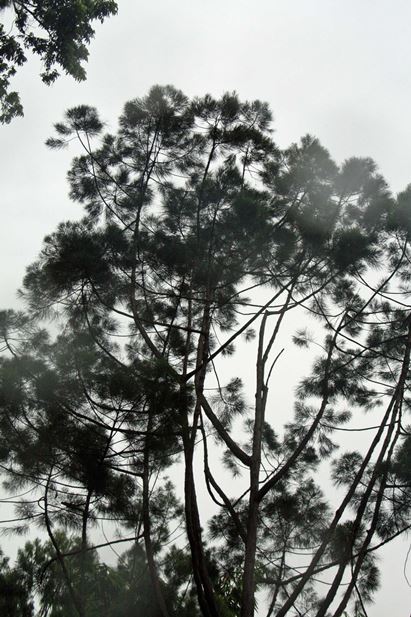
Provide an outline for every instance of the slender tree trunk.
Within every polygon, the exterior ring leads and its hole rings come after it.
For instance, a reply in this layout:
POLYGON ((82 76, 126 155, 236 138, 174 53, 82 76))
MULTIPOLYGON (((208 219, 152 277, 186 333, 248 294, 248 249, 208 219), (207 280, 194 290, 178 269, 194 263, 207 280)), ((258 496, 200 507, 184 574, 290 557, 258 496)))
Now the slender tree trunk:
POLYGON ((273 596, 270 603, 266 617, 271 617, 275 607, 281 586, 282 578, 284 570, 285 560, 286 544, 284 541, 284 546, 281 558, 281 561, 278 574, 277 581, 274 591, 273 596))
POLYGON ((51 480, 52 470, 51 470, 45 489, 44 501, 45 515, 45 522, 48 535, 53 546, 56 552, 57 561, 58 561, 61 567, 64 578, 66 582, 68 591, 75 609, 80 617, 86 617, 84 606, 81 599, 75 591, 72 584, 72 581, 66 566, 65 561, 52 530, 52 524, 49 517, 48 506, 48 495, 50 480, 51 480))
MULTIPOLYGON (((402 375, 385 413, 380 426, 364 458, 362 463, 353 480, 350 487, 336 512, 334 517, 329 527, 325 533, 323 540, 306 571, 288 599, 278 612, 276 617, 284 617, 291 608, 306 584, 314 573, 317 565, 325 552, 335 530, 346 508, 349 504, 369 464, 374 451, 382 439, 382 437, 388 422, 390 427, 388 434, 384 440, 379 456, 374 466, 374 472, 372 477, 367 486, 366 493, 369 497, 373 489, 376 479, 377 470, 382 461, 388 446, 394 423, 396 416, 399 393, 403 390, 406 371, 403 366, 408 366, 410 350, 409 344, 407 344, 407 348, 404 355, 402 375)), ((322 609, 331 603, 327 601, 333 598, 330 593, 317 615, 321 615, 322 609)), ((363 498, 362 503, 366 502, 363 498)))
POLYGON ((193 568, 193 575, 195 580, 199 605, 204 617, 219 617, 219 613, 215 599, 214 591, 209 576, 204 554, 201 531, 193 472, 192 458, 188 452, 186 456, 185 487, 185 507, 187 534, 189 539, 193 568))
POLYGON ((182 410, 181 418, 185 461, 185 510, 187 531, 193 563, 193 573, 196 585, 199 604, 204 617, 219 617, 219 612, 212 583, 209 574, 203 548, 202 532, 197 501, 193 468, 194 449, 201 411, 200 397, 203 393, 207 365, 208 345, 208 335, 210 324, 210 303, 207 298, 203 313, 201 332, 198 343, 196 365, 201 368, 195 376, 195 387, 197 400, 194 411, 191 430, 188 423, 187 410, 182 410))
POLYGON ((267 312, 263 317, 260 329, 256 371, 256 390, 255 415, 253 437, 253 445, 250 469, 250 492, 247 525, 247 534, 242 585, 241 617, 252 617, 254 613, 255 597, 255 567, 259 509, 259 502, 258 498, 261 457, 262 435, 267 395, 267 388, 264 382, 264 365, 263 352, 265 328, 267 317, 267 312))
POLYGON ((89 516, 90 507, 90 503, 92 495, 92 491, 90 488, 87 492, 86 500, 84 506, 82 517, 82 531, 81 542, 80 565, 80 584, 79 589, 80 601, 85 610, 86 604, 86 556, 88 540, 87 533, 87 528, 89 516))
POLYGON ((154 555, 151 533, 149 480, 150 478, 150 436, 153 424, 152 417, 152 411, 150 408, 148 412, 147 434, 144 451, 143 486, 143 531, 146 555, 151 580, 156 598, 162 617, 169 617, 168 611, 162 590, 154 555))
MULTIPOLYGON (((406 379, 409 371, 411 346, 411 316, 408 319, 408 333, 406 346, 398 388, 396 403, 391 422, 386 439, 387 448, 389 443, 390 438, 394 431, 394 427, 397 414, 399 418, 395 435, 389 447, 388 454, 385 461, 386 466, 381 481, 380 487, 378 491, 374 513, 364 541, 357 557, 357 562, 352 573, 351 580, 346 589, 343 597, 338 607, 334 613, 335 617, 341 617, 346 607, 352 592, 356 586, 357 580, 360 573, 363 562, 367 554, 367 550, 377 527, 380 510, 383 500, 386 484, 389 466, 394 450, 396 444, 400 434, 401 418, 401 411, 406 379)), ((382 454, 380 455, 381 461, 377 461, 372 480, 369 488, 372 489, 376 483, 379 468, 382 463, 384 449, 382 454)))

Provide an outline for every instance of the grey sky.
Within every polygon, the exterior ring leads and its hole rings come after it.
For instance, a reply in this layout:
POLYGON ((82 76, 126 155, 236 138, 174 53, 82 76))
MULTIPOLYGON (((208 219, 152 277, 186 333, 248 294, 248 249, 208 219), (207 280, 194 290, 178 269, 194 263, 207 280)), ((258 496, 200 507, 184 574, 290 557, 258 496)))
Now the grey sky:
MULTIPOLYGON (((38 78, 39 66, 36 60, 29 61, 13 82, 23 98, 25 117, 0 130, 1 227, 0 232, 1 308, 16 305, 15 290, 20 284, 25 268, 38 254, 43 236, 54 229, 59 220, 81 216, 81 207, 68 201, 65 177, 73 151, 53 152, 44 147, 44 140, 52 134, 52 124, 61 119, 65 108, 83 103, 97 106, 103 118, 113 129, 125 100, 146 94, 151 85, 171 83, 189 95, 215 94, 236 90, 242 98, 267 100, 275 114, 276 141, 283 147, 308 132, 318 137, 338 162, 352 155, 373 157, 394 191, 399 191, 411 181, 411 3, 407 0, 251 0, 154 0, 151 5, 141 0, 119 0, 119 15, 97 28, 97 35, 91 46, 87 83, 77 84, 64 76, 49 89, 38 78)), ((411 597, 402 572, 407 545, 399 543, 387 552, 383 590, 369 613, 372 617, 409 616, 411 597)))

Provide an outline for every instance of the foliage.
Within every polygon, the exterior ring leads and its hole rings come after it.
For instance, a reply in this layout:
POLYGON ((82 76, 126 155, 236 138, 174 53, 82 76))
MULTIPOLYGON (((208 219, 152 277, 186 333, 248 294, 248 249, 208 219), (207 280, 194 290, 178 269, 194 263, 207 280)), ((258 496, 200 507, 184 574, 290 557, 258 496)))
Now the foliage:
MULTIPOLYGON (((81 149, 68 172, 71 198, 85 206, 82 221, 61 223, 46 239, 38 260, 28 268, 22 289, 26 312, 3 311, 0 324, 5 353, 0 364, 0 453, 7 489, 29 495, 18 500, 16 532, 38 523, 47 532, 54 561, 54 584, 61 580, 62 598, 81 617, 93 613, 89 569, 98 567, 91 540, 107 520, 121 537, 136 542, 135 556, 158 614, 212 617, 251 617, 262 596, 268 597, 267 616, 305 615, 341 617, 346 609, 361 613, 379 585, 375 548, 407 530, 410 511, 407 426, 411 323, 409 317, 409 188, 395 200, 372 160, 352 158, 337 167, 318 140, 310 136, 282 151, 273 143, 270 110, 262 101, 242 102, 234 92, 215 99, 209 95, 191 100, 171 86, 154 86, 147 96, 126 103, 115 135, 106 133, 96 109, 84 105, 68 110, 47 145, 58 150, 76 140, 81 149), (284 325, 291 314, 302 326, 290 337, 302 352, 314 349, 310 374, 295 374, 294 411, 286 409, 277 368, 291 350, 284 325), (255 372, 253 384, 243 383, 231 358, 247 343, 244 360, 255 372), (75 535, 79 553, 75 560, 58 528, 75 535), (335 484, 337 497, 330 501, 324 488, 326 476, 335 484), (342 436, 364 435, 356 450, 342 436), (324 571, 330 583, 324 587, 317 576, 324 571), (372 420, 362 427, 365 411, 372 420), (208 497, 213 507, 200 505, 208 497)), ((123 593, 118 614, 127 614, 130 599, 123 593)))
POLYGON ((65 0, 57 2, 53 0, 0 0, 0 11, 8 10, 13 12, 13 25, 10 32, 5 24, 0 24, 0 103, 1 107, 0 122, 8 123, 16 116, 23 116, 23 110, 18 93, 10 90, 10 80, 16 72, 17 68, 27 61, 26 53, 30 52, 40 56, 43 64, 42 81, 47 84, 53 83, 59 75, 59 69, 79 81, 86 79, 83 64, 88 58, 87 46, 95 33, 91 23, 96 20, 102 21, 107 17, 117 12, 117 3, 112 0, 65 0))
POLYGON ((1 614, 7 617, 32 617, 33 613, 33 604, 30 596, 30 592, 22 581, 18 570, 9 566, 9 560, 0 551, 0 604, 1 614))
MULTIPOLYGON (((70 538, 61 530, 55 533, 61 549, 68 555, 67 562, 70 578, 74 586, 80 585, 81 570, 84 570, 86 582, 85 591, 85 601, 86 613, 89 617, 104 615, 108 617, 129 617, 138 614, 156 617, 162 613, 156 604, 143 549, 137 543, 120 555, 115 566, 108 566, 101 562, 95 551, 87 551, 85 564, 81 563, 81 539, 74 537, 70 538)), ((60 567, 56 560, 52 542, 36 539, 19 549, 14 569, 10 569, 5 559, 2 568, 2 590, 1 597, 4 604, 2 615, 21 617, 32 617, 35 613, 34 605, 38 606, 38 616, 61 617, 74 617, 77 613, 60 567)), ((168 579, 163 581, 162 585, 173 615, 184 615, 189 604, 184 598, 179 596, 174 574, 168 579)))

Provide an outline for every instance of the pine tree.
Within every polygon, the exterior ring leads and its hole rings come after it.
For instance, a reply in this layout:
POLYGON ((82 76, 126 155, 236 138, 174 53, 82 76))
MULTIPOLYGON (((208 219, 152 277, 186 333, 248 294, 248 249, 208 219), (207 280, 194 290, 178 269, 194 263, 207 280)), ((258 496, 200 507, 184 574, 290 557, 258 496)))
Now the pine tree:
POLYGON ((117 134, 107 134, 96 110, 82 105, 68 111, 47 145, 59 149, 76 140, 82 151, 74 159, 68 175, 71 197, 85 206, 82 221, 62 223, 45 241, 38 260, 28 268, 22 293, 28 310, 24 313, 3 312, 1 326, 5 354, 0 366, 0 455, 10 489, 32 488, 35 498, 19 503, 20 530, 36 521, 44 525, 78 616, 87 614, 87 554, 92 546, 90 528, 109 518, 140 543, 161 617, 171 616, 175 608, 164 587, 165 577, 192 603, 183 609, 187 615, 252 617, 255 613, 257 591, 268 591, 267 615, 327 615, 332 602, 335 617, 342 615, 350 601, 361 610, 379 584, 374 548, 407 529, 409 506, 405 453, 408 447, 405 419, 411 338, 407 299, 409 280, 409 189, 394 199, 372 160, 351 158, 338 168, 316 138, 308 136, 284 151, 273 143, 270 108, 260 101, 241 102, 235 93, 215 99, 208 95, 191 100, 172 87, 155 86, 146 97, 125 104, 117 134), (317 349, 310 376, 300 376, 294 410, 284 427, 276 420, 275 371, 283 357, 282 332, 291 313, 306 325, 313 315, 317 322, 312 335, 306 326, 293 335, 295 345, 317 349), (220 377, 221 359, 234 354, 241 340, 248 341, 255 388, 251 396, 235 373, 227 382, 220 377), (336 456, 340 434, 357 430, 362 410, 371 411, 375 420, 367 427, 368 447, 336 456), (79 534, 79 574, 75 581, 55 525, 79 534), (318 484, 326 469, 338 487, 340 503, 335 510, 318 484), (218 510, 207 522, 199 504, 198 491, 203 485, 218 510), (173 536, 184 525, 191 567, 187 568, 187 551, 173 536), (327 570, 331 582, 324 595, 315 575, 327 570), (181 471, 176 493, 167 476, 176 464, 181 471), (58 332, 54 337, 44 329, 47 320, 53 320, 58 332), (204 476, 200 481, 197 462, 201 461, 204 476), (302 556, 297 568, 294 554, 302 556))

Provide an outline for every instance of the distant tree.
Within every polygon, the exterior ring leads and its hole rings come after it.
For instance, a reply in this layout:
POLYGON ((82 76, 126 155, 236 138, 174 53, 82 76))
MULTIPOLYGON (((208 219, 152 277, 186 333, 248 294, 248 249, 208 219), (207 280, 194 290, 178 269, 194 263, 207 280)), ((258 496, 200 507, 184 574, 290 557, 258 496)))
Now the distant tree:
POLYGON ((30 591, 26 585, 18 569, 10 567, 8 558, 0 551, 0 614, 5 617, 33 617, 34 613, 34 607, 30 591))
POLYGON ((18 93, 10 90, 10 80, 19 66, 23 65, 27 60, 26 53, 30 52, 40 56, 44 69, 41 77, 44 83, 51 84, 58 76, 60 70, 80 81, 85 79, 85 70, 83 64, 87 60, 88 54, 87 46, 95 33, 91 24, 95 20, 103 21, 107 17, 117 12, 117 2, 110 0, 0 0, 0 12, 8 9, 13 26, 10 30, 0 23, 0 122, 9 123, 13 117, 23 115, 23 110, 18 93))
POLYGON ((154 87, 146 97, 126 103, 117 134, 107 134, 95 108, 81 106, 69 110, 48 145, 58 149, 76 140, 82 149, 69 170, 70 196, 86 207, 82 221, 63 223, 46 239, 38 260, 27 269, 23 291, 27 312, 3 311, 0 325, 5 354, 0 363, 0 459, 7 487, 15 493, 33 491, 18 501, 16 532, 38 522, 47 530, 61 576, 79 617, 87 614, 87 556, 93 547, 90 530, 107 520, 140 545, 155 604, 163 617, 172 616, 177 608, 188 617, 252 617, 261 591, 267 595, 266 616, 304 615, 341 617, 346 609, 360 614, 379 586, 375 549, 410 528, 409 470, 407 466, 411 334, 409 274, 410 188, 394 199, 372 160, 351 158, 338 167, 317 140, 310 136, 282 151, 272 141, 270 108, 260 101, 241 102, 235 94, 189 99, 173 87, 154 87), (313 349, 312 371, 304 376, 295 365, 295 404, 284 423, 277 412, 285 406, 275 372, 292 344, 313 349), (241 340, 249 345, 244 361, 254 376, 252 397, 227 359, 234 355, 241 340), (73 576, 68 552, 56 526, 79 535, 78 573, 73 576), (344 435, 363 435, 359 449, 336 451, 344 435), (338 505, 318 485, 326 477, 337 486, 338 505), (291 337, 284 325, 292 314, 302 325, 291 337), (364 410, 373 416, 368 426, 359 426, 364 410), (199 505, 208 494, 213 511, 199 505), (54 336, 45 329, 48 320, 54 320, 54 336), (176 475, 176 492, 167 476, 176 475), (325 571, 328 586, 317 577, 325 571), (168 597, 166 580, 175 593, 168 597))
MULTIPOLYGON (((155 599, 143 548, 137 543, 117 557, 116 566, 108 566, 101 562, 96 551, 88 550, 83 564, 81 552, 81 539, 74 537, 69 538, 62 530, 57 530, 55 536, 58 540, 59 546, 67 558, 67 568, 73 589, 79 588, 83 570, 85 574, 84 604, 87 617, 133 617, 140 614, 149 617, 161 617, 161 612, 155 599)), ((77 617, 76 601, 67 585, 64 575, 55 557, 53 542, 36 539, 27 543, 18 552, 15 567, 9 568, 6 558, 1 562, 0 587, 0 606, 5 617, 32 617, 36 614, 40 617, 77 617)), ((161 582, 164 593, 170 608, 170 613, 176 617, 188 614, 194 617, 195 612, 186 613, 190 603, 189 597, 183 598, 175 585, 177 571, 169 569, 173 575, 161 582)), ((171 561, 175 564, 175 557, 171 557, 171 561)))

